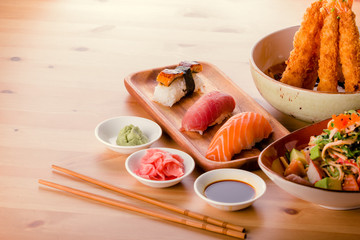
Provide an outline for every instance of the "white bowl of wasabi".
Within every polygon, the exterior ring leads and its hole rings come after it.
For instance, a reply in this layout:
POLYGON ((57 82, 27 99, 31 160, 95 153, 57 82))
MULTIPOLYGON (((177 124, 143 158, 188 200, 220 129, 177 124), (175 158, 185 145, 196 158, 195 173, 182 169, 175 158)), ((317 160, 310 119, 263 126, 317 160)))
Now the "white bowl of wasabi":
POLYGON ((105 120, 98 124, 95 129, 95 134, 96 138, 108 148, 116 152, 123 154, 130 154, 139 150, 147 148, 160 138, 162 134, 162 129, 158 124, 151 120, 144 118, 132 116, 120 116, 105 120), (118 137, 120 132, 122 132, 121 137, 118 137))

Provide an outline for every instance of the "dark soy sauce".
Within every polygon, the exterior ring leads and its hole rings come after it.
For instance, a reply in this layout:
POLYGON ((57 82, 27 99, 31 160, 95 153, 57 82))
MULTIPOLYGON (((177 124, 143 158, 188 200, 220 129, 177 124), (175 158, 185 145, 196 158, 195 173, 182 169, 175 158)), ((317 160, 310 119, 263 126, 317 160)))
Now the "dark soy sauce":
POLYGON ((229 203, 233 203, 246 201, 252 199, 255 195, 255 190, 252 186, 247 183, 241 181, 235 180, 221 180, 223 181, 218 181, 210 184, 205 188, 204 193, 206 197, 212 200, 220 202, 229 203))

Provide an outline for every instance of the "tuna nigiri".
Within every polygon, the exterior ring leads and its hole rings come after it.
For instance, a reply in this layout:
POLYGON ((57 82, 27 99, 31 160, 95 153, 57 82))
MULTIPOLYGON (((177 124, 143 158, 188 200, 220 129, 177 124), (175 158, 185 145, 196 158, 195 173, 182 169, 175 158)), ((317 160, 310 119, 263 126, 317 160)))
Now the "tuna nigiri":
POLYGON ((230 161, 235 154, 240 153, 244 149, 251 149, 255 144, 263 139, 268 137, 272 131, 272 127, 265 117, 260 114, 252 112, 243 112, 233 116, 228 120, 224 124, 215 134, 210 144, 205 157, 211 160, 223 162, 224 161, 230 161))
POLYGON ((217 91, 213 91, 203 96, 190 107, 187 111, 182 120, 182 125, 180 129, 182 131, 193 131, 198 132, 202 135, 209 125, 210 126, 220 123, 227 117, 231 114, 235 107, 235 100, 231 95, 217 91))

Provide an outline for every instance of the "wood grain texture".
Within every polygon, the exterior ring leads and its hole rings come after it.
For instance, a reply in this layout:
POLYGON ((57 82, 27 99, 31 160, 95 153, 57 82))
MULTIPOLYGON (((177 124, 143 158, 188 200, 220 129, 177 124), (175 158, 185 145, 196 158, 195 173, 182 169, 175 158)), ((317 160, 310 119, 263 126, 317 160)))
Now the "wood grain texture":
MULTIPOLYGON (((252 207, 236 212, 222 212, 208 205, 196 196, 193 190, 194 180, 203 172, 199 167, 178 185, 165 189, 153 189, 139 183, 127 173, 124 164, 126 157, 106 149, 94 138, 94 130, 97 124, 105 119, 120 115, 132 115, 153 119, 137 99, 129 94, 124 85, 124 78, 132 73, 177 63, 187 59, 207 62, 216 66, 284 126, 291 131, 307 125, 275 110, 259 94, 252 80, 248 61, 251 48, 255 42, 264 35, 282 28, 298 25, 306 8, 313 1, 295 0, 290 2, 284 0, 222 1, 185 0, 181 1, 146 0, 0 0, 0 240, 84 239, 90 240, 189 239, 232 239, 216 234, 120 210, 39 186, 37 180, 41 178, 145 207, 150 206, 101 189, 52 171, 51 165, 56 164, 133 191, 245 227, 249 239, 359 239, 358 221, 360 210, 346 211, 330 211, 295 198, 278 188, 259 170, 253 171, 267 182, 267 191, 252 207)), ((164 134, 153 146, 183 149, 168 134, 164 134)), ((354 0, 353 10, 359 15, 360 3, 354 0)))

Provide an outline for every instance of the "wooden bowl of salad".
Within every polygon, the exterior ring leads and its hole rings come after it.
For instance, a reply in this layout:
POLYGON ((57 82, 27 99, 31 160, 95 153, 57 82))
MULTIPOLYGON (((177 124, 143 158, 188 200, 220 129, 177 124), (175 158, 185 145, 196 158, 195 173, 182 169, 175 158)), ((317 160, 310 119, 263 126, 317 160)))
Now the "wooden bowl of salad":
POLYGON ((291 194, 299 198, 313 203, 329 209, 340 210, 360 208, 360 178, 359 174, 360 168, 360 113, 357 111, 348 111, 343 114, 333 115, 333 117, 295 131, 288 135, 272 143, 261 152, 258 162, 260 167, 271 180, 281 188, 291 194))

